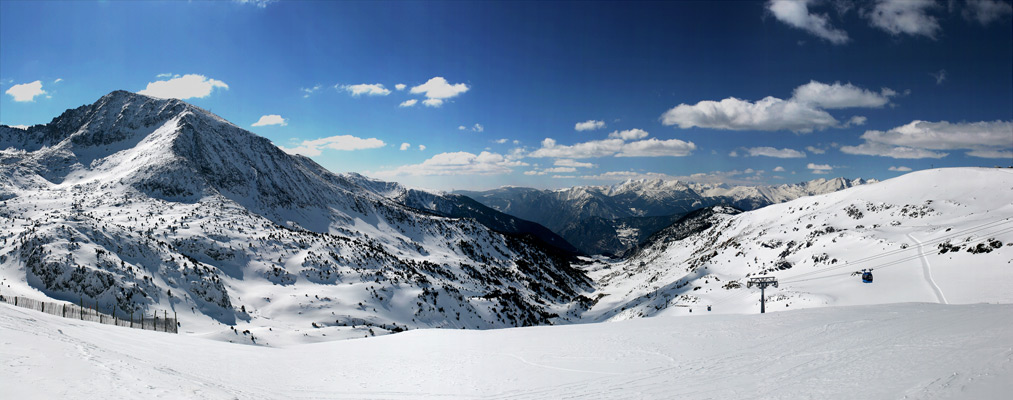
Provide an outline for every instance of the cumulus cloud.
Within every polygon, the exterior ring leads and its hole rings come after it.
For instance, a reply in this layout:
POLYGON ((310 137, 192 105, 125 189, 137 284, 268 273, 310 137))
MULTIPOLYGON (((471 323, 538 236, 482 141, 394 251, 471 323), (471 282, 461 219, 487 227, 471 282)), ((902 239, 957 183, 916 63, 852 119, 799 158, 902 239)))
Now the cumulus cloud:
POLYGON ((782 166, 778 166, 773 169, 774 172, 784 172, 785 170, 782 166))
POLYGON ((405 84, 399 83, 395 85, 395 89, 399 91, 400 91, 404 90, 407 86, 405 84))
POLYGON ((810 1, 806 0, 773 0, 767 3, 767 9, 773 14, 776 19, 793 27, 804 30, 831 43, 840 45, 848 42, 849 38, 846 31, 832 27, 826 14, 815 14, 810 12, 808 8, 810 1))
POLYGON ((284 118, 279 115, 262 115, 258 121, 252 124, 253 127, 266 126, 275 125, 286 126, 287 122, 284 118))
POLYGON ((1011 4, 995 0, 967 0, 966 5, 962 13, 964 18, 970 21, 974 21, 979 23, 983 26, 987 26, 993 22, 1013 14, 1013 7, 1011 4))
POLYGON ((619 157, 656 157, 667 156, 680 157, 690 155, 696 148, 695 144, 691 142, 686 142, 678 139, 660 140, 653 138, 643 140, 630 142, 623 145, 619 153, 614 156, 619 157))
POLYGON ((580 159, 583 158, 592 158, 610 156, 617 154, 622 148, 625 142, 621 139, 614 139, 598 140, 574 144, 570 146, 564 145, 558 145, 554 139, 547 138, 542 141, 542 147, 533 152, 528 156, 533 157, 570 158, 580 159))
MULTIPOLYGON (((848 154, 872 155, 896 158, 942 158, 949 154, 939 150, 970 150, 967 155, 978 157, 989 155, 1000 155, 1013 148, 1013 121, 985 121, 969 123, 932 122, 916 120, 909 123, 886 131, 868 130, 861 137, 865 142, 856 146, 842 146, 841 151, 848 154)), ((1001 157, 984 157, 988 158, 1003 158, 1001 157)))
POLYGON ((844 126, 844 127, 855 126, 860 126, 865 124, 867 120, 867 118, 863 116, 853 116, 844 126))
POLYGON ((468 91, 470 87, 464 83, 450 84, 444 77, 433 77, 425 83, 411 88, 410 92, 414 94, 423 94, 426 98, 423 102, 424 105, 431 107, 440 107, 446 99, 452 98, 468 91))
POLYGON ((417 99, 410 99, 400 103, 399 107, 411 107, 415 105, 418 101, 417 99))
POLYGON ((510 139, 502 138, 494 141, 495 143, 500 144, 504 144, 508 142, 509 140, 510 139))
POLYGON ((419 144, 421 145, 418 145, 418 147, 419 151, 423 151, 427 148, 425 147, 427 146, 419 144))
POLYGON ((215 88, 228 89, 229 87, 226 83, 197 74, 188 74, 181 76, 177 76, 171 79, 152 82, 148 83, 145 89, 138 92, 139 94, 162 98, 173 98, 183 100, 191 98, 203 98, 209 96, 215 88))
POLYGON ((905 34, 914 36, 919 35, 927 37, 934 40, 941 28, 936 18, 927 13, 938 6, 933 0, 878 0, 873 9, 866 14, 872 26, 883 30, 893 35, 905 34))
POLYGON ((383 84, 375 83, 377 84, 367 84, 345 85, 336 85, 335 88, 339 90, 343 90, 348 92, 353 96, 367 95, 372 96, 384 96, 389 95, 391 91, 385 88, 383 84))
POLYGON ((878 93, 852 85, 839 83, 827 84, 815 81, 811 81, 794 89, 793 96, 787 100, 770 96, 755 102, 730 97, 720 101, 701 101, 693 105, 681 104, 665 112, 661 117, 662 124, 669 126, 676 125, 683 129, 694 127, 740 131, 745 130, 775 131, 786 130, 798 133, 806 133, 833 127, 838 128, 864 124, 867 118, 860 116, 852 117, 847 123, 842 124, 824 109, 834 109, 864 107, 880 107, 888 103, 890 97, 897 95, 895 91, 885 87, 878 93))
POLYGON ((596 120, 588 120, 583 122, 579 122, 575 124, 575 130, 580 131, 587 131, 599 129, 605 127, 606 125, 604 121, 596 120))
POLYGON ((595 165, 591 163, 579 162, 572 159, 557 159, 554 163, 555 166, 567 167, 584 168, 590 168, 595 165))
POLYGON ((419 164, 405 165, 393 170, 378 172, 374 174, 381 177, 410 176, 450 175, 493 175, 511 173, 515 167, 528 166, 527 163, 511 159, 500 154, 483 151, 479 155, 462 151, 437 154, 419 164))
POLYGON ((33 82, 14 85, 8 89, 5 93, 13 97, 14 102, 32 102, 36 96, 44 95, 48 92, 42 89, 42 83, 39 79, 33 82))
POLYGON ((374 138, 367 138, 365 139, 349 135, 339 135, 329 137, 311 140, 305 140, 295 147, 289 148, 278 146, 284 151, 290 154, 297 154, 311 157, 320 155, 324 149, 350 151, 379 148, 385 146, 384 141, 374 138))
POLYGON ((807 168, 814 174, 827 174, 833 170, 833 167, 827 164, 820 164, 808 163, 807 168))
POLYGON ((796 150, 787 148, 779 149, 772 147, 755 147, 751 148, 745 149, 750 156, 762 156, 778 158, 802 158, 806 157, 806 153, 796 150))
POLYGON ((53 82, 54 84, 62 82, 64 80, 61 78, 56 78, 53 82))
POLYGON ((912 169, 908 167, 904 166, 892 166, 887 169, 890 171, 903 172, 907 172, 912 171, 912 169))
POLYGON ((409 149, 410 148, 410 144, 406 142, 405 142, 400 145, 400 149, 401 151, 405 151, 409 149))
POLYGON ((615 131, 608 135, 609 138, 617 138, 622 139, 627 141, 641 139, 646 137, 650 134, 644 130, 638 129, 631 129, 629 130, 619 131, 615 131))
POLYGON ((813 146, 808 146, 807 145, 806 150, 814 154, 823 154, 827 151, 826 150, 822 148, 818 148, 813 146))
POLYGON ((768 96, 756 103, 731 97, 720 101, 701 101, 694 105, 681 104, 665 112, 661 118, 663 125, 678 125, 682 130, 694 127, 730 130, 752 130, 771 131, 786 130, 802 133, 838 126, 839 122, 827 112, 810 105, 768 96))
POLYGON ((793 100, 802 103, 814 105, 824 109, 835 109, 861 107, 868 108, 878 108, 888 103, 890 97, 896 95, 895 91, 885 88, 878 93, 852 85, 851 83, 843 84, 836 82, 832 84, 825 84, 814 80, 796 88, 793 93, 793 100))

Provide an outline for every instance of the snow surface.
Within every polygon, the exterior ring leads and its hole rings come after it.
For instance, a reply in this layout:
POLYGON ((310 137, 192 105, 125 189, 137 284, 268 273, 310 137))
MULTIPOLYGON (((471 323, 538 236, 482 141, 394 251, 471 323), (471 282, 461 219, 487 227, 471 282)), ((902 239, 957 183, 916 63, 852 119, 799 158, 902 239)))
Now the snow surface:
POLYGON ((603 324, 517 328, 481 331, 427 329, 380 337, 274 348, 225 343, 194 337, 128 329, 71 320, 0 304, 0 399, 46 398, 82 399, 113 398, 309 399, 314 398, 452 398, 529 399, 563 398, 798 399, 883 399, 887 398, 946 399, 1001 399, 1013 390, 1013 305, 945 305, 914 303, 886 305, 826 308, 757 315, 713 315, 697 318, 658 317, 603 324))
POLYGON ((739 214, 719 212, 709 218, 710 228, 678 238, 674 227, 662 232, 636 254, 624 260, 599 260, 584 267, 598 285, 595 305, 583 316, 587 320, 619 320, 650 315, 690 315, 711 306, 714 313, 756 313, 759 308, 759 289, 744 289, 749 278, 760 275, 775 276, 781 284, 765 291, 768 312, 796 308, 912 302, 930 302, 960 304, 984 302, 1013 303, 1013 170, 992 168, 955 168, 920 171, 889 180, 822 195, 807 197, 739 214), (863 284, 855 273, 865 268, 874 268, 875 283, 863 284), (988 252, 970 252, 980 246, 987 247, 988 252), (947 246, 961 247, 958 251, 942 251, 947 246))

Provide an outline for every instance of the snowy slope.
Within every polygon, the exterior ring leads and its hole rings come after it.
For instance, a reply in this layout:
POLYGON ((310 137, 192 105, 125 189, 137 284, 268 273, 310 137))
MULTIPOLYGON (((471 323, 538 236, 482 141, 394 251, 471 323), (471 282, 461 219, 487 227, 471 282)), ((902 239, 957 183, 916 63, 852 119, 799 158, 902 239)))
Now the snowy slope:
MULTIPOLYGON (((12 294, 95 304, 108 313, 179 311, 183 331, 225 338, 237 324, 265 342, 306 341, 365 335, 423 327, 485 328, 564 322, 575 298, 590 289, 589 280, 555 251, 527 238, 501 234, 472 219, 448 218, 389 199, 380 181, 367 184, 356 175, 334 175, 305 157, 288 155, 265 140, 191 104, 116 91, 91 104, 66 112, 49 123, 24 130, 0 126, 0 278, 12 294)), ((453 201, 435 196, 446 205, 453 201)))
POLYGON ((745 288, 749 277, 764 274, 778 278, 781 285, 766 290, 767 310, 843 305, 878 304, 900 302, 931 302, 961 304, 983 302, 1013 303, 1013 169, 954 168, 915 172, 891 180, 774 205, 744 213, 721 207, 692 215, 655 235, 639 252, 620 262, 600 261, 587 267, 599 286, 594 306, 584 317, 595 320, 616 320, 640 316, 700 313, 709 305, 718 313, 758 312, 759 290, 745 288), (855 273, 874 267, 875 283, 863 284, 855 273))
POLYGON ((46 398, 81 399, 109 398, 304 399, 429 399, 532 399, 577 398, 628 399, 801 399, 1003 399, 1013 390, 1013 305, 946 306, 922 303, 813 309, 760 315, 713 315, 697 318, 658 317, 613 323, 477 331, 427 329, 374 338, 270 348, 223 343, 196 338, 75 321, 0 304, 0 399, 46 398))

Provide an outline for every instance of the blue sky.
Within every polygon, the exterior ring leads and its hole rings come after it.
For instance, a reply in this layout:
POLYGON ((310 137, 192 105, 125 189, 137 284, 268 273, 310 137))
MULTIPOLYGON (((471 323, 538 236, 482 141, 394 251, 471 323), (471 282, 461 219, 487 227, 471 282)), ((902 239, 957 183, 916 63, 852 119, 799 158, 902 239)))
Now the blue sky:
POLYGON ((334 172, 352 172, 431 189, 487 189, 509 184, 545 188, 614 183, 631 178, 656 178, 739 184, 776 184, 839 176, 883 179, 930 167, 1012 165, 1013 151, 1013 9, 1008 1, 827 1, 616 3, 592 2, 201 2, 36 2, 3 0, 0 11, 0 124, 18 125, 44 124, 65 110, 87 104, 116 89, 185 99, 260 135, 291 152, 307 155, 334 172))

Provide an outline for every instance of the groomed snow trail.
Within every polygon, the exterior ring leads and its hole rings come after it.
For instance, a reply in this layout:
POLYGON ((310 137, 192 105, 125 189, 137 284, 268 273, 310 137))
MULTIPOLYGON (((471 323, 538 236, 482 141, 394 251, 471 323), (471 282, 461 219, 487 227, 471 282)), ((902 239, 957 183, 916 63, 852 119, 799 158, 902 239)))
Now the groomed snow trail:
POLYGON ((930 265, 924 252, 924 248, 921 241, 917 240, 910 232, 906 235, 917 244, 924 275, 925 278, 934 292, 938 303, 945 304, 949 304, 941 290, 932 278, 930 265))
POLYGON ((74 398, 351 399, 541 399, 588 398, 615 399, 782 399, 815 398, 823 399, 944 398, 1004 399, 1013 389, 1013 305, 908 303, 850 307, 833 307, 748 315, 713 315, 694 317, 656 317, 609 323, 488 330, 417 330, 381 337, 272 348, 225 343, 199 337, 134 330, 67 319, 0 304, 0 398, 74 398))

